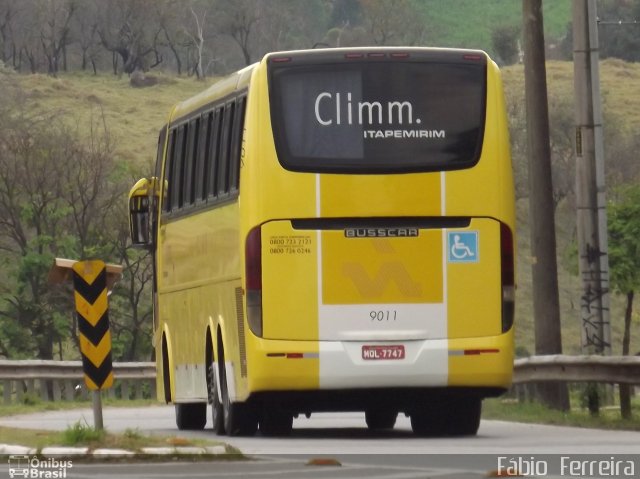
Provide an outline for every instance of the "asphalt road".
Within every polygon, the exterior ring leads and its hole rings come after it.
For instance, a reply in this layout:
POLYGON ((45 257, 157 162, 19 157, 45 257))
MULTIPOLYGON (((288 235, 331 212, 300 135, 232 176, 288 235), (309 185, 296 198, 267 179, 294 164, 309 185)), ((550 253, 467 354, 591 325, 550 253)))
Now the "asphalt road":
MULTIPOLYGON (((611 431, 549 426, 483 420, 477 437, 449 438, 420 438, 412 435, 408 417, 399 416, 395 429, 390 432, 371 434, 366 427, 363 414, 355 413, 328 413, 312 415, 309 419, 302 417, 295 420, 293 433, 290 437, 276 438, 258 436, 249 438, 217 437, 210 429, 210 421, 205 431, 177 431, 175 424, 173 406, 151 406, 143 408, 104 408, 104 427, 112 432, 123 431, 128 428, 137 429, 144 433, 220 439, 236 447, 248 455, 282 455, 295 454, 307 457, 373 454, 383 455, 466 454, 632 454, 640 456, 640 433, 627 431, 611 431)), ((61 430, 80 420, 92 425, 93 417, 90 409, 67 411, 52 411, 34 414, 0 418, 0 425, 25 428, 61 430)))

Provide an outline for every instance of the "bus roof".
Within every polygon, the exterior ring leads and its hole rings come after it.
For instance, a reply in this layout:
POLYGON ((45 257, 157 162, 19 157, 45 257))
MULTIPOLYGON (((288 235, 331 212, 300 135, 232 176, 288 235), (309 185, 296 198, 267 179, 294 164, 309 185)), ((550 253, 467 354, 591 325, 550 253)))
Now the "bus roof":
POLYGON ((206 89, 192 97, 181 102, 176 105, 173 111, 170 123, 176 123, 186 116, 210 103, 223 99, 233 94, 233 92, 244 89, 248 84, 250 80, 252 72, 259 63, 254 63, 221 79, 206 89))

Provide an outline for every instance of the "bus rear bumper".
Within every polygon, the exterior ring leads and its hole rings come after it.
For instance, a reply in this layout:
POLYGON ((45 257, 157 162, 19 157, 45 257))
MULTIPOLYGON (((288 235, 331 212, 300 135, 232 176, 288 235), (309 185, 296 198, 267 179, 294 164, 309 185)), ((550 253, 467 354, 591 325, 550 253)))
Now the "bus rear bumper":
POLYGON ((254 348, 249 354, 255 355, 248 380, 249 394, 264 391, 299 391, 383 388, 472 388, 480 390, 507 390, 511 384, 513 365, 513 332, 500 335, 475 338, 397 341, 291 341, 255 339, 254 348))

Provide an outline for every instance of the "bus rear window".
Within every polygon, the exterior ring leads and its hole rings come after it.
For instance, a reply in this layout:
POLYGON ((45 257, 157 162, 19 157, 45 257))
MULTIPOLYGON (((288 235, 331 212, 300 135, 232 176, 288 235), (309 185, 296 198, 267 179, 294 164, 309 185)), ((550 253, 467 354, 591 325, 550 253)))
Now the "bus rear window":
POLYGON ((314 64, 270 64, 271 117, 278 158, 283 167, 295 171, 354 173, 416 172, 466 168, 474 165, 480 157, 485 122, 486 62, 461 62, 403 62, 393 61, 314 64))

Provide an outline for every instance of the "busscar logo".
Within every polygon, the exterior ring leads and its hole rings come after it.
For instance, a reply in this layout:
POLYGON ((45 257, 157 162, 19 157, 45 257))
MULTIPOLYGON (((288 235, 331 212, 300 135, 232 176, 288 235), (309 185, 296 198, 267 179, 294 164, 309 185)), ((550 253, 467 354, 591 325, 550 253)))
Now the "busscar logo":
POLYGON ((39 458, 36 456, 31 457, 26 455, 10 455, 8 459, 9 469, 9 474, 10 478, 20 477, 38 479, 63 479, 67 478, 67 470, 73 467, 72 460, 60 460, 53 458, 39 458))
POLYGON ((345 238, 385 238, 408 237, 419 237, 419 228, 345 228, 344 232, 345 238))

